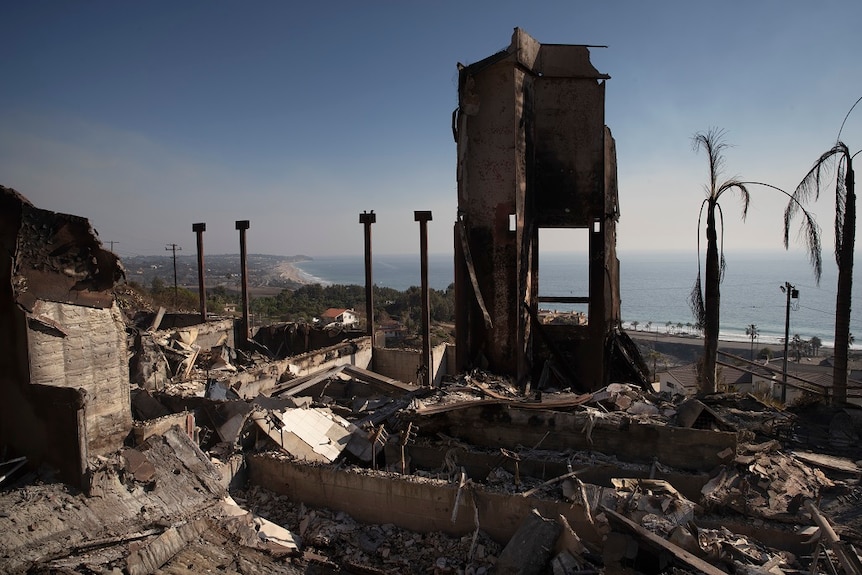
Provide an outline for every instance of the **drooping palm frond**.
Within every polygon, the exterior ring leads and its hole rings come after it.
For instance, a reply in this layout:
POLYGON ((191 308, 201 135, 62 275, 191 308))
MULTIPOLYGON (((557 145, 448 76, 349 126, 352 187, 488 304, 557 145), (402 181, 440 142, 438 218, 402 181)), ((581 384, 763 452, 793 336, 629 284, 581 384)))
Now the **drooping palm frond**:
POLYGON ((746 218, 750 202, 750 193, 746 186, 746 183, 738 180, 732 179, 722 183, 717 192, 716 196, 718 197, 727 192, 731 192, 735 191, 739 192, 743 205, 742 217, 743 222, 746 218))
POLYGON ((701 228, 704 206, 708 205, 709 199, 703 199, 699 213, 697 228, 697 248, 698 270, 696 280, 689 297, 689 305, 696 322, 702 326, 705 322, 705 306, 702 286, 701 257, 701 228))
MULTIPOLYGON (((805 209, 790 193, 774 185, 756 181, 742 182, 748 185, 758 185, 768 187, 781 193, 789 198, 789 202, 795 205, 794 213, 801 211, 802 219, 797 237, 801 238, 806 250, 809 261, 814 271, 816 283, 818 286, 822 274, 821 243, 821 229, 812 214, 805 209)), ((786 209, 784 214, 783 241, 784 248, 789 250, 789 234, 792 215, 786 209)))
POLYGON ((811 200, 815 201, 819 198, 822 182, 829 174, 829 172, 832 168, 831 163, 836 157, 845 157, 849 156, 849 150, 845 144, 839 141, 832 148, 821 155, 801 181, 792 195, 798 203, 788 204, 788 207, 794 214, 799 204, 804 204, 811 200))
MULTIPOLYGON (((828 178, 835 162, 836 177, 835 190, 836 194, 835 237, 835 256, 837 261, 842 243, 844 216, 847 190, 845 185, 846 169, 846 163, 850 155, 848 147, 842 142, 838 141, 831 149, 821 155, 794 191, 785 209, 784 220, 784 228, 785 248, 788 243, 789 229, 793 219, 800 210, 804 211, 804 204, 819 199, 823 182, 828 178)), ((817 241, 809 246, 809 259, 815 268, 815 275, 819 283, 821 267, 820 259, 812 257, 811 248, 816 247, 819 255, 820 246, 818 233, 817 241)), ((811 244, 812 234, 810 228, 806 233, 807 242, 811 244)), ((802 224, 809 228, 808 224, 802 224)))
MULTIPOLYGON (((790 202, 795 204, 795 211, 801 211, 803 215, 797 237, 801 237, 806 248, 809 261, 813 269, 817 285, 818 285, 822 274, 822 266, 821 231, 820 227, 815 220, 812 214, 803 207, 790 195, 790 202)), ((783 242, 785 249, 789 249, 789 234, 792 221, 793 213, 786 209, 784 215, 784 231, 783 242)), ((779 190, 786 194, 784 190, 779 190)))
POLYGON ((704 299, 703 294, 701 276, 701 272, 698 270, 696 281, 689 296, 689 305, 693 315, 698 325, 704 325, 706 320, 704 299))
POLYGON ((816 285, 819 285, 822 273, 822 262, 819 225, 814 221, 813 217, 807 210, 803 210, 804 215, 799 234, 802 237, 808 253, 809 263, 811 264, 814 271, 816 285))

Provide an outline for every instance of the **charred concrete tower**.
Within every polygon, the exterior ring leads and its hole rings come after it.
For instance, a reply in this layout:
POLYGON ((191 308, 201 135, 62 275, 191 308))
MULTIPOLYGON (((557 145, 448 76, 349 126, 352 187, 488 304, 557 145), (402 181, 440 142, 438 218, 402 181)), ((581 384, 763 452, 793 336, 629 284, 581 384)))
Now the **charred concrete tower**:
POLYGON ((458 218, 455 233, 456 320, 458 369, 486 366, 494 372, 512 375, 524 384, 549 368, 561 380, 583 390, 600 388, 609 381, 612 354, 620 321, 619 266, 615 250, 615 228, 618 218, 615 143, 604 121, 605 76, 592 66, 587 46, 541 44, 516 27, 509 48, 469 66, 459 66, 459 105, 453 116, 453 130, 457 146, 458 218), (543 228, 579 228, 588 235, 588 291, 575 296, 539 296, 539 231, 543 228), (587 325, 542 325, 536 317, 540 302, 587 304, 587 325))

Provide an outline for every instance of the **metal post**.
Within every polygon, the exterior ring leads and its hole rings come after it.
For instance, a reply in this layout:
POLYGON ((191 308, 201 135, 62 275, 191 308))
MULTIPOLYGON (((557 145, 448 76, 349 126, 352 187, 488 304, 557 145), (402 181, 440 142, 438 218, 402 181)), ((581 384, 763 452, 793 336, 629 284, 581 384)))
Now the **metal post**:
POLYGON ((205 323, 207 319, 206 298, 204 269, 203 233, 206 229, 206 223, 194 223, 191 229, 196 233, 197 249, 198 275, 201 323, 205 323))
POLYGON ((246 231, 250 226, 249 220, 235 221, 235 227, 240 233, 240 252, 241 274, 242 316, 242 322, 240 336, 240 342, 237 342, 240 349, 247 349, 248 345, 249 329, 249 305, 248 288, 247 265, 246 236, 246 231))
POLYGON ((376 222, 376 216, 373 210, 370 213, 365 211, 359 215, 359 223, 364 224, 365 260, 365 279, 366 301, 366 321, 367 333, 372 339, 372 351, 374 344, 374 317, 373 294, 372 259, 371 225, 376 222))
POLYGON ((431 361, 430 328, 430 298, 428 282, 428 251, 427 222, 432 220, 432 211, 414 211, 414 220, 420 223, 421 286, 422 314, 422 357, 418 373, 421 385, 431 385, 433 381, 433 373, 431 361))

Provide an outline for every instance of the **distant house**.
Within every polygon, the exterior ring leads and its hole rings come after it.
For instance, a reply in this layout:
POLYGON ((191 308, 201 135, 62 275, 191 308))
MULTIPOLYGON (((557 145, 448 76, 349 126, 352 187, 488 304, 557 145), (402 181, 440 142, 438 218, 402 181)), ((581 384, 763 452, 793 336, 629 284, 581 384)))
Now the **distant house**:
POLYGON ((587 315, 582 312, 573 311, 569 312, 559 312, 555 310, 539 310, 538 315, 540 323, 544 324, 565 325, 587 325, 587 315))
POLYGON ((405 339, 408 330, 399 322, 394 320, 380 322, 376 330, 383 333, 387 345, 393 343, 399 342, 405 339))
MULTIPOLYGON (((746 393, 757 393, 770 392, 773 387, 773 372, 761 366, 751 368, 752 373, 727 366, 720 366, 718 377, 719 388, 746 393)), ((658 374, 659 380, 659 391, 688 396, 696 395, 698 391, 696 363, 686 365, 670 369, 663 373, 658 374)))
MULTIPOLYGON (((721 389, 746 393, 769 393, 773 399, 780 400, 782 393, 782 365, 780 361, 751 367, 752 373, 728 366, 720 366, 718 382, 721 389)), ((790 362, 788 366, 788 384, 785 393, 785 400, 788 405, 800 400, 807 392, 818 397, 831 388, 833 380, 830 368, 821 365, 790 362)), ((697 395, 697 382, 696 363, 669 369, 663 373, 659 373, 659 391, 688 396, 697 395)), ((857 381, 850 379, 848 387, 848 402, 862 406, 862 387, 857 381)))
POLYGON ((319 318, 321 325, 338 324, 348 327, 358 324, 358 317, 355 311, 351 309, 329 308, 321 314, 319 318))

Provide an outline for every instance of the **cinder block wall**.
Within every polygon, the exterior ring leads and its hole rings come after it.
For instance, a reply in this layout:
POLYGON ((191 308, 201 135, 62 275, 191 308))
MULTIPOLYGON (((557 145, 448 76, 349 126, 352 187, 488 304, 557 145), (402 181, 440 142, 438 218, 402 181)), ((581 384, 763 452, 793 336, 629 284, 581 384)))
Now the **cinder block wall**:
POLYGON ((737 433, 676 427, 663 424, 643 423, 624 425, 614 420, 595 419, 584 413, 569 413, 551 410, 526 409, 512 405, 493 404, 472 406, 423 416, 418 422, 423 434, 433 435, 439 431, 475 445, 490 446, 516 449, 520 445, 533 445, 541 443, 543 449, 558 450, 574 449, 615 455, 619 460, 650 464, 655 458, 662 464, 678 469, 697 472, 708 471, 731 462, 736 453, 738 438, 737 433))
MULTIPOLYGON (((417 370, 421 361, 421 351, 415 350, 380 348, 374 348, 374 371, 380 374, 405 383, 417 383, 417 370)), ((439 385, 443 376, 447 373, 447 360, 449 356, 447 352, 448 344, 441 344, 431 349, 431 360, 434 385, 439 385)))
POLYGON ((475 485, 464 491, 458 503, 456 522, 451 522, 459 487, 444 481, 387 473, 371 473, 337 469, 332 466, 308 465, 270 454, 254 454, 248 460, 250 482, 275 492, 286 495, 293 501, 347 512, 357 520, 370 523, 391 523, 400 527, 423 533, 441 531, 451 535, 461 536, 473 533, 476 528, 474 517, 478 508, 479 527, 500 544, 508 542, 524 518, 535 508, 545 517, 554 518, 564 514, 574 530, 585 539, 596 542, 599 536, 579 505, 512 494, 487 491, 475 485))
POLYGON ((36 321, 28 321, 27 335, 31 384, 81 389, 85 391, 85 415, 89 455, 107 454, 121 447, 132 426, 126 332, 121 313, 116 304, 109 308, 94 308, 55 302, 39 301, 35 311, 37 315, 57 323, 57 330, 36 321))

